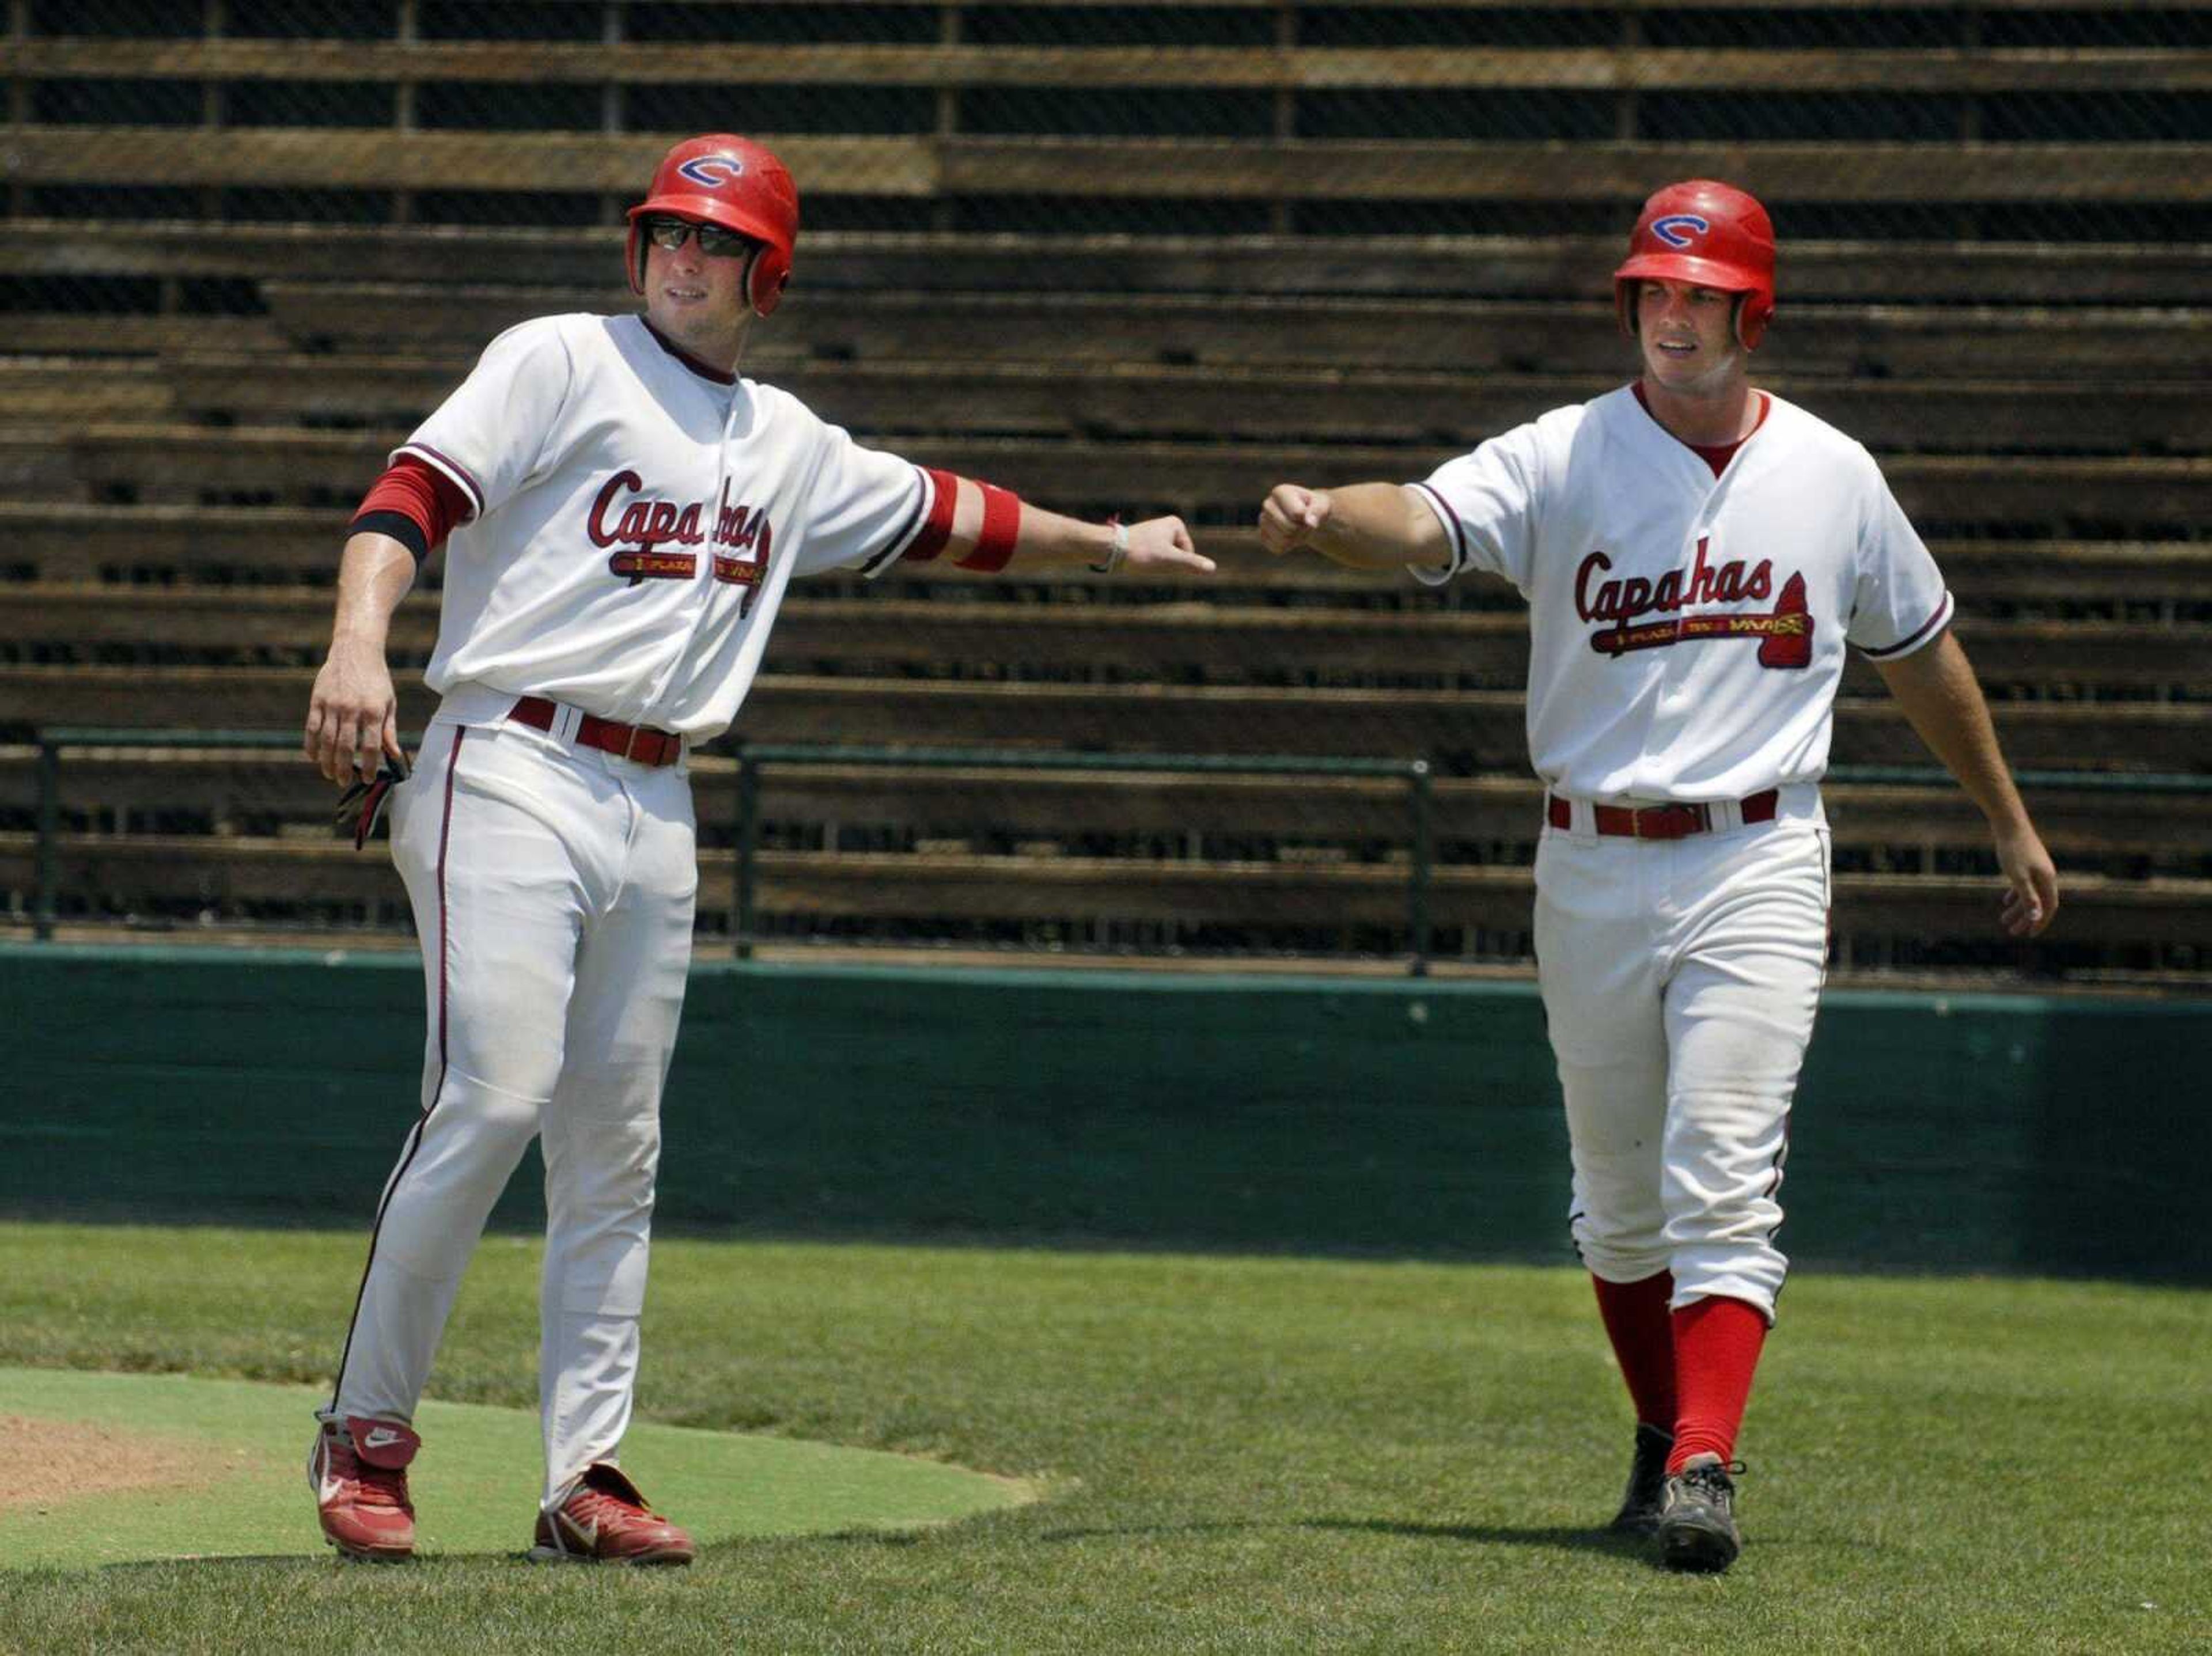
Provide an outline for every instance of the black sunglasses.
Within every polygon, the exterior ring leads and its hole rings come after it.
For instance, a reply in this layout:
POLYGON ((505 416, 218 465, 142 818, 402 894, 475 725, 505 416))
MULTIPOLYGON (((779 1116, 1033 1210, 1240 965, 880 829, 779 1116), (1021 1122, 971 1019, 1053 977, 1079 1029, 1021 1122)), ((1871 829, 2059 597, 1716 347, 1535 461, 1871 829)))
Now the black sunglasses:
POLYGON ((655 215, 642 220, 642 227, 653 245, 671 252, 682 247, 688 238, 696 231, 702 253, 710 258, 739 257, 753 245, 750 240, 740 233, 720 227, 678 218, 655 215))

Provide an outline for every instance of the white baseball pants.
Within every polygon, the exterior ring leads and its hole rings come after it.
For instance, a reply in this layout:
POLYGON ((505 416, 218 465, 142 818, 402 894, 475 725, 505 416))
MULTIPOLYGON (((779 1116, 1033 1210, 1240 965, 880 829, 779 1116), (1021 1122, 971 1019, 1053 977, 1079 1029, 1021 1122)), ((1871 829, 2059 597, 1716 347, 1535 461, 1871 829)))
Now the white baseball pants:
POLYGON ((533 1137, 541 1139, 548 1219, 541 1295, 540 1391, 549 1507, 593 1461, 613 1460, 631 1416, 659 1139, 659 1103, 685 989, 696 886, 696 835, 687 763, 649 768, 512 724, 476 727, 434 722, 412 776, 394 794, 392 845, 421 936, 429 1007, 421 1111, 384 1192, 333 1400, 335 1413, 411 1422, 464 1271, 492 1208, 533 1137))
POLYGON ((1677 1307, 1712 1295, 1742 1299, 1771 1319, 1788 1262, 1775 1244, 1789 1114, 1824 980, 1829 899, 1829 836, 1813 789, 1786 789, 1777 821, 1662 841, 1587 833, 1588 806, 1577 807, 1574 830, 1547 827, 1538 848, 1535 938, 1541 994, 1564 1095, 1572 1155, 1571 1233, 1586 1267, 1601 1279, 1627 1283, 1671 1270, 1677 1307))

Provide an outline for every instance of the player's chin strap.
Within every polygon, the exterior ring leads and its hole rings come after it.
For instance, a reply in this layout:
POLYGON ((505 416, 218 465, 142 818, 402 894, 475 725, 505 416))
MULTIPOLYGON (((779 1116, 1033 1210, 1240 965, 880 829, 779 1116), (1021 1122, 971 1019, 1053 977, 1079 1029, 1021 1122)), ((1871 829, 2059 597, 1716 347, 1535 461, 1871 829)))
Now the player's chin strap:
POLYGON ((924 469, 932 496, 924 522, 902 557, 917 562, 933 561, 951 546, 957 567, 984 573, 1001 571, 1011 559, 1018 540, 1023 502, 1013 493, 994 485, 935 469, 924 469))
POLYGON ((404 757, 386 756, 373 779, 358 778, 340 797, 336 808, 337 824, 341 829, 352 828, 355 849, 362 849, 384 813, 392 787, 407 778, 410 770, 404 757))

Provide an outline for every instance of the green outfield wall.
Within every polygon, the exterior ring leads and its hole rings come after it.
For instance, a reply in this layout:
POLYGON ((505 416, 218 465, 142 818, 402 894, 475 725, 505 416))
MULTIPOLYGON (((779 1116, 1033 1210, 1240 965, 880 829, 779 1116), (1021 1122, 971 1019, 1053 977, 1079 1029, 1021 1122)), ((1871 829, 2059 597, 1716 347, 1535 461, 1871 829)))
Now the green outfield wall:
MULTIPOLYGON (((665 1111, 662 1227, 791 1234, 1565 1260, 1565 1149, 1539 1004, 1529 985, 709 963, 696 968, 665 1111)), ((2212 1283, 2204 1170, 2212 1167, 2212 1108, 2204 1079, 2212 1003, 1837 992, 1827 996, 1793 1119, 1783 1247, 1802 1262, 1880 1269, 1986 1270, 2212 1283)), ((0 1212, 24 1216, 364 1225, 418 1103, 423 983, 412 955, 0 946, 0 989, 12 1050, 0 1091, 0 1212)), ((518 1175, 495 1222, 529 1227, 540 1214, 534 1159, 518 1175)))

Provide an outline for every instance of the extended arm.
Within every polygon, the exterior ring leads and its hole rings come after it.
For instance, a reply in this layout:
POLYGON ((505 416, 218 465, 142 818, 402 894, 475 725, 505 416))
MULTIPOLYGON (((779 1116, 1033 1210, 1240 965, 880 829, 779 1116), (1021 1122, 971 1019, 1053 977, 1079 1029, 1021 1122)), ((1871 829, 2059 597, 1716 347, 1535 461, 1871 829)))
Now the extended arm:
POLYGON ((1065 517, 1024 503, 1010 563, 1032 568, 1085 567, 1100 570, 1121 563, 1134 570, 1181 567, 1209 573, 1216 568, 1213 561, 1198 553, 1184 524, 1178 517, 1166 516, 1127 525, 1121 557, 1115 559, 1116 528, 1065 517))
POLYGON ((2008 887, 2001 917, 2005 931, 2012 936, 2036 936, 2049 925, 2058 907, 2056 869, 2028 816, 2003 758, 1984 697, 1962 647, 1948 630, 1936 643, 1895 661, 1876 662, 1876 668, 1923 741, 1953 774, 1990 822, 1996 852, 2008 887))
POLYGON ((1259 520, 1261 545, 1277 556, 1308 546, 1332 561, 1354 569, 1396 571, 1412 564, 1441 568, 1449 562, 1451 549, 1444 527, 1435 513, 1412 488, 1389 482, 1370 482, 1322 491, 1287 483, 1276 486, 1263 504, 1259 520))
POLYGON ((1008 491, 947 472, 931 470, 931 513, 922 531, 905 555, 910 561, 928 561, 942 555, 955 567, 988 574, 1018 565, 1025 569, 1085 567, 1109 573, 1125 564, 1133 570, 1179 568, 1209 573, 1217 566, 1198 553, 1182 519, 1170 515, 1121 527, 1069 519, 1018 499, 1008 491))
POLYGON ((375 775, 383 754, 399 758, 395 692, 385 655, 390 618, 416 578, 416 558, 406 546, 389 535, 368 531, 350 536, 343 553, 331 647, 315 681, 305 726, 304 752, 325 777, 338 783, 375 775))

